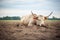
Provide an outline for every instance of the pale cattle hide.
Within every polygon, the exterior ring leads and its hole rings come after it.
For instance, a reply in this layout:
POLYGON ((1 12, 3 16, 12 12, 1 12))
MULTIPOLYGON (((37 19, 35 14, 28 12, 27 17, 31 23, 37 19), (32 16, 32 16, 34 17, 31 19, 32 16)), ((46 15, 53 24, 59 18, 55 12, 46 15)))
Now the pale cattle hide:
POLYGON ((48 18, 46 18, 42 15, 38 15, 38 21, 37 19, 36 24, 40 26, 44 25, 45 27, 45 20, 48 18))
POLYGON ((51 12, 48 16, 38 15, 38 20, 36 22, 37 25, 41 26, 43 26, 41 25, 46 26, 45 24, 45 20, 49 19, 47 18, 54 12, 51 12))
POLYGON ((30 26, 33 26, 34 23, 36 23, 37 17, 37 15, 32 13, 33 14, 27 15, 22 17, 20 21, 21 23, 22 24, 30 26))

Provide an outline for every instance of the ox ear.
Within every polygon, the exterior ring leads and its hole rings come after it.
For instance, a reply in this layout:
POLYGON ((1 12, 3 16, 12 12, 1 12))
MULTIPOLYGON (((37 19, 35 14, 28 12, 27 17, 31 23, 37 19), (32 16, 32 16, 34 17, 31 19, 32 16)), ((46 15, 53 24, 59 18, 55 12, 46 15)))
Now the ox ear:
POLYGON ((48 18, 49 17, 44 17, 44 20, 47 20, 48 18))

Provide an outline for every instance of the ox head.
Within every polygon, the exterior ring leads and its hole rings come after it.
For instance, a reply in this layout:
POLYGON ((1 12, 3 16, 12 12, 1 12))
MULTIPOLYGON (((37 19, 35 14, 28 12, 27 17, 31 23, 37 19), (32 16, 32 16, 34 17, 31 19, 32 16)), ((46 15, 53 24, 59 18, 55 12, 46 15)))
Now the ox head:
POLYGON ((42 24, 45 25, 45 20, 49 19, 47 18, 54 12, 51 12, 48 16, 38 15, 38 19, 40 22, 40 27, 42 24))

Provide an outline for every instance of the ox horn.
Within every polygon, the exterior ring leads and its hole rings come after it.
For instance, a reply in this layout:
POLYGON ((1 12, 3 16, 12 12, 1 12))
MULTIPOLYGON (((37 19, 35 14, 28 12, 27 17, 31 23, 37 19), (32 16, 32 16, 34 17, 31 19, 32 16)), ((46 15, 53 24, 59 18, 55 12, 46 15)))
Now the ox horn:
POLYGON ((32 16, 34 14, 31 10, 32 16))
POLYGON ((53 12, 52 12, 46 17, 50 17, 48 16, 52 15, 53 12))

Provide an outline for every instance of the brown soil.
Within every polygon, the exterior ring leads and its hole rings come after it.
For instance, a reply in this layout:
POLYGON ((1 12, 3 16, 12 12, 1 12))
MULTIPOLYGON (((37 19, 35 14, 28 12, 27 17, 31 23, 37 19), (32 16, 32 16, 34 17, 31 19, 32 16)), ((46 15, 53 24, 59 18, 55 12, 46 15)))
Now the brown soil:
POLYGON ((26 26, 24 25, 20 25, 20 23, 18 22, 5 22, 1 21, 3 22, 0 21, 0 40, 60 40, 60 21, 47 21, 46 23, 46 27, 42 27, 35 25, 34 25, 31 27, 26 26))

